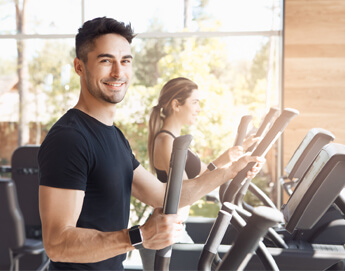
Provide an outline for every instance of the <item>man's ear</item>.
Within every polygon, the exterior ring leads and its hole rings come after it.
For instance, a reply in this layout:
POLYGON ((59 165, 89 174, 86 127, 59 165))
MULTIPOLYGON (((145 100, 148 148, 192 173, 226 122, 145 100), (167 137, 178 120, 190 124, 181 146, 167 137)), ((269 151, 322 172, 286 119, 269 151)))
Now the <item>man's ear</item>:
POLYGON ((74 67, 77 74, 80 75, 83 73, 84 65, 84 64, 80 59, 76 57, 74 60, 74 67))

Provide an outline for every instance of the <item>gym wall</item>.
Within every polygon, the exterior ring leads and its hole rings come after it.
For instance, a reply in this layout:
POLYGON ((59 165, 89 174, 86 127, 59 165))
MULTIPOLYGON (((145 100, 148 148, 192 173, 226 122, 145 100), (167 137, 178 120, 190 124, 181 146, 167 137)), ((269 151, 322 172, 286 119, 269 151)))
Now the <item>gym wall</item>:
POLYGON ((336 137, 335 142, 345 144, 345 0, 285 0, 284 61, 283 86, 283 106, 298 109, 301 114, 291 122, 284 133, 283 154, 284 167, 308 131, 312 128, 318 127, 326 129, 333 133, 336 137))

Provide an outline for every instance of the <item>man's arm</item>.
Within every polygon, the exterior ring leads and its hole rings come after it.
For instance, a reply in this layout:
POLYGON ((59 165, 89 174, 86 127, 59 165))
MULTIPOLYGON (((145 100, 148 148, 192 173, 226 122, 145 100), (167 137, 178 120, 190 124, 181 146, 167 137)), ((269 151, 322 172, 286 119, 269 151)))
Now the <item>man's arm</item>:
MULTIPOLYGON (((79 190, 63 189, 44 186, 40 186, 39 191, 39 205, 42 224, 43 240, 47 255, 52 261, 84 263, 97 262, 125 253, 134 249, 130 242, 129 234, 127 229, 114 232, 103 232, 92 229, 78 228, 76 224, 80 214, 84 197, 84 192, 79 190)), ((143 226, 142 230, 144 247, 155 249, 161 249, 175 243, 182 229, 182 220, 176 215, 163 215, 161 210, 157 209, 151 217, 150 221, 143 226)))
POLYGON ((153 174, 148 171, 140 164, 134 171, 132 189, 132 196, 133 196, 142 202, 155 208, 163 207, 163 202, 166 188, 166 184, 159 181, 153 174))
POLYGON ((49 258, 53 261, 86 263, 87 262, 97 262, 129 251, 135 249, 131 245, 127 229, 116 232, 102 232, 91 229, 86 229, 75 227, 80 214, 84 197, 84 191, 67 189, 63 189, 44 186, 40 186, 39 191, 39 205, 42 224, 43 240, 45 249, 49 258))

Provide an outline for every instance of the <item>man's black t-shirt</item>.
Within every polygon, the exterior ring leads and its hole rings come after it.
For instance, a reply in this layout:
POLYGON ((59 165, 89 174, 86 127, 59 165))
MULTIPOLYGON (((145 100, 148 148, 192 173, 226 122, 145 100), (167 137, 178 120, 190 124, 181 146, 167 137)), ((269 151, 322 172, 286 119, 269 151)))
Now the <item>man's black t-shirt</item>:
MULTIPOLYGON (((94 229, 106 232, 119 230, 127 228, 129 216, 131 188, 134 170, 140 165, 135 158, 128 142, 121 131, 116 126, 108 126, 77 109, 71 109, 51 128, 40 148, 38 156, 40 185, 60 188, 82 190, 86 192, 81 213, 77 223, 77 227, 94 229)), ((119 270, 123 269, 122 263, 127 255, 123 254, 97 263, 86 264, 51 262, 51 270, 93 269, 98 270, 119 270)))

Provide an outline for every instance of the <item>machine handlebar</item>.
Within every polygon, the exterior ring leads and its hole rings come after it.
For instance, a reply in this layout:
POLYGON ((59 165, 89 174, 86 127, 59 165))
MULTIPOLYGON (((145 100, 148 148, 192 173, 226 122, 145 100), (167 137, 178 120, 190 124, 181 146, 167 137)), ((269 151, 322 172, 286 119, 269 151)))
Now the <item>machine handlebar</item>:
MULTIPOLYGON (((192 139, 192 135, 184 135, 174 139, 173 148, 170 161, 168 177, 163 206, 163 214, 176 214, 178 209, 179 204, 182 185, 183 178, 183 174, 185 167, 187 156, 187 151, 189 146, 192 139)), ((172 246, 167 247, 156 251, 154 266, 154 270, 169 270, 172 246)))
MULTIPOLYGON (((278 138, 292 119, 300 113, 296 109, 284 109, 280 116, 276 119, 273 125, 259 144, 252 154, 254 156, 260 156, 264 157, 268 151, 278 138)), ((231 182, 224 194, 223 201, 226 201, 234 203, 235 197, 238 192, 246 179, 247 173, 255 165, 255 161, 247 164, 247 166, 239 172, 231 182)))

